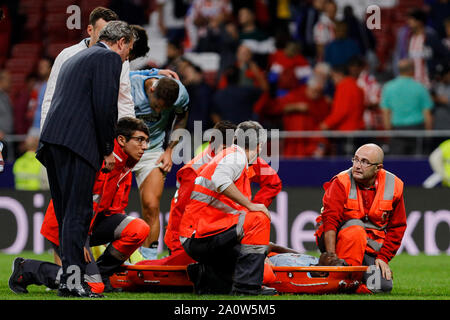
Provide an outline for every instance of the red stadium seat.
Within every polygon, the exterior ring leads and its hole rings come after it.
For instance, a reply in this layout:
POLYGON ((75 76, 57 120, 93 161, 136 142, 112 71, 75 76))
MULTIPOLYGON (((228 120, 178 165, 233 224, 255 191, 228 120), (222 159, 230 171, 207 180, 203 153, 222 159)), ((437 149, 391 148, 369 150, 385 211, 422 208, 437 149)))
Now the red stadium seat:
POLYGON ((58 13, 47 13, 45 17, 45 28, 47 35, 47 40, 50 42, 61 42, 73 39, 79 39, 81 34, 81 29, 68 29, 67 24, 67 20, 68 16, 64 11, 64 14, 58 13))
POLYGON ((5 66, 6 69, 11 73, 28 73, 32 72, 36 64, 36 57, 28 58, 12 58, 7 60, 5 66))
POLYGON ((40 43, 20 43, 15 45, 12 49, 11 56, 14 58, 23 58, 36 57, 40 55, 42 51, 42 44, 40 43))
POLYGON ((77 0, 47 0, 45 3, 45 11, 48 13, 53 13, 66 14, 67 8, 72 5, 77 5, 79 4, 77 0))
POLYGON ((41 13, 42 10, 44 6, 43 7, 44 1, 42 0, 21 0, 19 6, 19 12, 26 15, 35 13, 41 13))
POLYGON ((51 57, 51 58, 55 59, 57 56, 62 50, 75 44, 77 42, 73 41, 75 42, 58 42, 52 43, 47 46, 46 51, 47 56, 51 57))

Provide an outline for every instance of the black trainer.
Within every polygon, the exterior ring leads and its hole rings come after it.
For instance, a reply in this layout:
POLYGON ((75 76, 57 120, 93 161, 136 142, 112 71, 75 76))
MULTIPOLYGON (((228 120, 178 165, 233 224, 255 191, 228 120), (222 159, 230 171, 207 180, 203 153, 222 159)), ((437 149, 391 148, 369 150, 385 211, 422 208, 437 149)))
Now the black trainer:
POLYGON ((194 293, 199 294, 201 294, 200 290, 201 270, 201 265, 198 263, 192 263, 187 266, 187 272, 189 280, 193 283, 194 293))
POLYGON ((110 281, 109 277, 102 277, 102 281, 104 285, 104 292, 107 293, 118 293, 123 291, 123 289, 121 288, 117 288, 113 287, 110 281))
POLYGON ((103 298, 104 296, 103 294, 97 293, 92 292, 90 286, 84 281, 82 281, 80 287, 76 287, 71 289, 66 285, 68 284, 61 283, 58 288, 57 295, 61 297, 69 297, 90 298, 103 298))
POLYGON ((28 293, 27 286, 32 283, 27 283, 24 278, 23 269, 23 264, 25 261, 25 259, 21 257, 18 257, 14 259, 12 266, 12 273, 9 279, 8 285, 11 290, 12 291, 17 294, 24 294, 28 293))
POLYGON ((262 287, 257 289, 243 288, 239 288, 233 287, 231 294, 236 296, 251 295, 267 295, 272 296, 277 295, 279 294, 277 290, 273 288, 264 286, 260 286, 262 287))

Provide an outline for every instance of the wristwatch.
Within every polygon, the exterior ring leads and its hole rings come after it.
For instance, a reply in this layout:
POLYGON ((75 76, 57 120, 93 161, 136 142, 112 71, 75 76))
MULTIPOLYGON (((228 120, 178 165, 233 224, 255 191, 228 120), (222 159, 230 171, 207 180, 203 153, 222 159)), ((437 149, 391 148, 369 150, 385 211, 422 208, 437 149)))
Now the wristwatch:
POLYGON ((0 140, 0 152, 2 152, 3 148, 3 144, 0 140))

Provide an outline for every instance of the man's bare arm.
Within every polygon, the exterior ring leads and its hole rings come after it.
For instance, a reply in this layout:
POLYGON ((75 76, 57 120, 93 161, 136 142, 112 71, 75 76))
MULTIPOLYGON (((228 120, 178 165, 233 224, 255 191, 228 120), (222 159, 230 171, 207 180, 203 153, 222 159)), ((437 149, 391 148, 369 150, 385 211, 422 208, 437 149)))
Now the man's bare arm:
POLYGON ((336 243, 336 231, 334 230, 329 230, 324 233, 324 243, 326 252, 335 253, 336 243))
POLYGON ((270 220, 271 219, 270 214, 268 210, 263 204, 253 203, 246 197, 239 190, 234 183, 231 183, 222 193, 229 198, 235 202, 245 207, 250 211, 261 211, 265 213, 269 219, 270 220))
MULTIPOLYGON (((176 130, 178 129, 182 129, 186 128, 188 117, 189 114, 186 110, 186 112, 178 114, 175 114, 175 118, 172 125, 171 133, 176 130)), ((180 140, 175 140, 169 142, 167 149, 171 149, 171 150, 176 146, 179 141, 180 140)))

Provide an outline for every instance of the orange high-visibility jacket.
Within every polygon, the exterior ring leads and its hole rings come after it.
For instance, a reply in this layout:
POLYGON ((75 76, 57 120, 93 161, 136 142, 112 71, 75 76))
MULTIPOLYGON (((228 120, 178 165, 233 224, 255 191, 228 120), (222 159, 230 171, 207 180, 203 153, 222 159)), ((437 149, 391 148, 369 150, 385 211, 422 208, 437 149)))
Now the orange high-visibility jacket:
MULTIPOLYGON (((394 209, 393 204, 402 201, 403 193, 403 182, 393 174, 383 169, 378 172, 376 180, 377 189, 374 200, 368 213, 365 213, 364 207, 362 201, 361 191, 357 187, 350 168, 338 174, 329 182, 324 185, 326 191, 333 180, 338 179, 345 189, 346 195, 343 211, 340 215, 339 221, 341 226, 347 221, 353 219, 359 219, 363 221, 368 237, 368 246, 367 251, 372 253, 379 251, 384 242, 386 234, 394 209)), ((319 238, 325 229, 322 223, 322 217, 320 214, 316 221, 319 225, 316 234, 319 238)), ((406 229, 406 215, 403 211, 404 218, 399 219, 403 221, 406 229)), ((400 229, 394 232, 404 231, 404 227, 400 229)))
MULTIPOLYGON (((97 213, 102 212, 106 215, 117 214, 124 214, 127 206, 132 183, 132 175, 131 170, 137 162, 129 159, 118 143, 116 138, 114 145, 114 155, 116 159, 114 169, 108 173, 97 171, 95 183, 93 189, 93 210, 94 216, 91 222, 91 229, 97 213)), ((43 236, 54 244, 59 245, 59 232, 58 225, 52 201, 51 200, 45 214, 44 220, 40 231, 43 236)))
MULTIPOLYGON (((215 157, 200 171, 195 181, 195 185, 191 194, 191 198, 187 206, 180 224, 180 236, 188 238, 195 234, 195 238, 200 238, 215 235, 228 229, 238 223, 240 213, 248 211, 246 208, 236 203, 226 196, 217 191, 212 179, 218 165, 227 165, 227 161, 223 161, 225 157, 230 156, 237 152, 241 153, 246 157, 243 149, 233 144, 231 147, 225 149, 215 157)), ((241 193, 250 200, 251 196, 250 182, 247 173, 248 162, 246 161, 238 178, 233 182, 241 193)))

